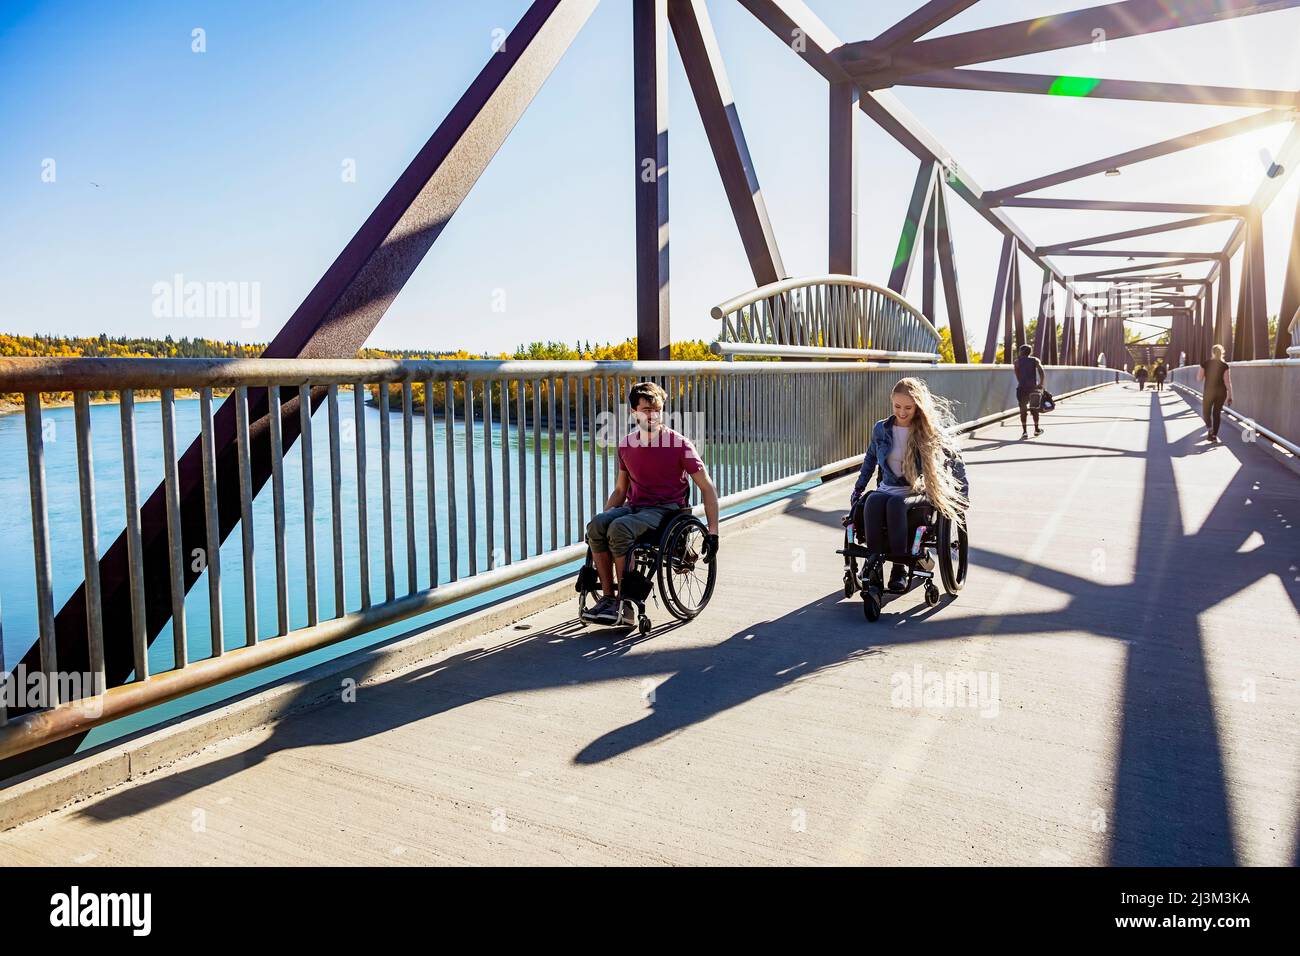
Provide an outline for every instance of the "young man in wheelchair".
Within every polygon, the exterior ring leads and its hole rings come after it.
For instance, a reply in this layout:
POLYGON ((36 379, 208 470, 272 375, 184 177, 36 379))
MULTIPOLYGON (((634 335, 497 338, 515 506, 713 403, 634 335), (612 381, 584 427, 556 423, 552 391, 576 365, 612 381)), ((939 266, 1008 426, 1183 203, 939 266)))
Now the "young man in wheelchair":
MULTIPOLYGON (((923 379, 901 378, 892 391, 893 415, 874 424, 859 476, 852 493, 849 514, 844 518, 871 552, 899 559, 910 552, 908 515, 914 507, 933 508, 957 524, 969 503, 969 483, 955 438, 955 419, 948 401, 931 393, 923 379), (864 491, 874 474, 878 487, 864 496, 864 491)), ((908 566, 895 559, 887 588, 890 592, 900 593, 906 589, 908 566)))
POLYGON ((632 624, 637 620, 631 602, 620 600, 617 590, 627 569, 627 554, 640 536, 662 526, 663 522, 689 505, 689 479, 700 489, 707 522, 703 561, 710 564, 718 550, 718 494, 689 438, 662 423, 666 392, 654 382, 639 382, 631 388, 627 401, 637 427, 620 440, 617 450, 617 477, 604 511, 592 518, 587 527, 586 537, 600 581, 601 596, 583 619, 600 624, 632 624))

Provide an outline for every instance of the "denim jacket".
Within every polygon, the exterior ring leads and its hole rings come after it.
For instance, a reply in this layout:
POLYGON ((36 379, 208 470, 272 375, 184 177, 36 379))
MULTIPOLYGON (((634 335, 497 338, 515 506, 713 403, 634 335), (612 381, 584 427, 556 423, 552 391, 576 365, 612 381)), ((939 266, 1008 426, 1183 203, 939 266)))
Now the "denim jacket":
MULTIPOLYGON (((873 475, 877 473, 877 487, 884 485, 907 485, 906 478, 893 472, 887 460, 893 445, 893 430, 895 415, 879 421, 873 427, 870 441, 851 498, 851 506, 860 498, 873 475)), ((969 484, 964 463, 959 454, 949 454, 946 465, 960 483, 963 495, 969 497, 969 484)), ((921 463, 917 460, 917 472, 921 463)))

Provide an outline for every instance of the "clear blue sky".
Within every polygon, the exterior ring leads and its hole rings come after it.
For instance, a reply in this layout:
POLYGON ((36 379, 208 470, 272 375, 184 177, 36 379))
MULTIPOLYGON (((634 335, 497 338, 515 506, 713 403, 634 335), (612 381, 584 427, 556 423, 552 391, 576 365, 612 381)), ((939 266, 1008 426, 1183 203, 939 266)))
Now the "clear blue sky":
MULTIPOLYGON (((337 2, 57 2, 0 4, 0 330, 23 333, 183 335, 265 342, 289 316, 490 55, 494 29, 509 29, 527 6, 522 0, 337 2), (236 318, 158 318, 153 286, 180 273, 186 280, 259 283, 261 325, 248 329, 236 318), (195 27, 206 31, 206 53, 190 50, 195 27), (56 181, 41 181, 44 160, 55 160, 56 181), (343 161, 355 160, 356 182, 343 182, 343 161)), ((375 346, 500 351, 532 339, 616 341, 634 333, 633 175, 629 4, 604 0, 372 338, 375 346), (505 312, 491 308, 503 291, 505 312)), ((900 89, 895 91, 986 189, 1245 115, 1244 110, 900 89)), ((826 271, 825 83, 731 0, 710 0, 709 6, 787 269, 793 276, 826 271)), ((998 67, 1038 72, 1297 89, 1300 85, 1300 11, 1291 11, 1002 62, 998 67)), ((709 306, 753 286, 676 52, 669 86, 673 337, 713 337, 709 306)), ((1088 198, 1244 201, 1262 171, 1261 150, 1277 149, 1280 128, 1041 193, 1088 198)), ((915 168, 915 159, 860 116, 860 274, 884 282, 915 168)), ((963 301, 973 338, 983 336, 998 248, 995 231, 957 200, 952 205, 963 301)), ((1013 210, 1013 217, 1040 243, 1159 221, 1158 216, 1013 210)), ((869 38, 905 14, 915 3, 809 0, 810 5, 843 40, 869 38)), ((1091 5, 1086 2, 983 1, 944 26, 936 35, 1091 5)), ((1277 310, 1285 246, 1300 179, 1297 175, 1266 219, 1270 310, 1277 310)), ((1148 248, 1222 243, 1224 226, 1138 241, 1148 248)), ((1077 272, 1109 261, 1059 260, 1077 272)), ((1026 267, 1027 296, 1035 301, 1037 277, 1026 267)))

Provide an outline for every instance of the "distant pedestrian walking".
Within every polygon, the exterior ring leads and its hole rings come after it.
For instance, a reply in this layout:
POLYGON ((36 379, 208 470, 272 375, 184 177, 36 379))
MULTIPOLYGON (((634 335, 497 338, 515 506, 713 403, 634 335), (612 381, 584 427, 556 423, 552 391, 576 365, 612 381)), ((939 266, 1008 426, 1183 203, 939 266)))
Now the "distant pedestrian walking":
POLYGON ((1040 410, 1042 394, 1045 387, 1045 372, 1039 359, 1032 354, 1032 347, 1027 344, 1020 346, 1019 355, 1013 366, 1017 380, 1017 388, 1016 395, 1019 406, 1019 413, 1022 426, 1021 440, 1028 438, 1027 412, 1032 414, 1035 437, 1044 433, 1040 426, 1040 410))
POLYGON ((1167 377, 1168 368, 1163 361, 1159 361, 1155 367, 1153 375, 1156 391, 1162 391, 1167 377))
POLYGON ((1134 374, 1139 386, 1139 390, 1144 390, 1150 373, 1144 365, 1139 365, 1134 374))
POLYGON ((1212 349, 1212 357, 1201 364, 1197 374, 1198 382, 1204 381, 1203 400, 1203 416, 1206 423, 1208 440, 1213 443, 1219 442, 1218 434, 1223 404, 1232 405, 1232 389, 1229 365, 1224 359, 1224 347, 1216 343, 1212 349))

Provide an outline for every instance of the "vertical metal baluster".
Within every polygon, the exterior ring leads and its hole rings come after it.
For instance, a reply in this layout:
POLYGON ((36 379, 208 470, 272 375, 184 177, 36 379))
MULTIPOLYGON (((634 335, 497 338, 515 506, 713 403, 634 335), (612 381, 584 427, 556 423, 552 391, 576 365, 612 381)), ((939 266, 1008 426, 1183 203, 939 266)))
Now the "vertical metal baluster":
POLYGON ((753 381, 747 372, 738 380, 737 423, 742 449, 741 463, 742 473, 742 490, 748 490, 754 486, 752 471, 752 448, 753 428, 752 419, 753 399, 751 386, 753 381))
POLYGON ((282 636, 289 632, 288 581, 286 547, 286 523, 283 468, 283 443, 281 417, 281 400, 279 386, 268 386, 271 451, 273 505, 278 634, 282 636))
POLYGON ((237 448, 241 518, 241 557, 243 577, 243 600, 245 612, 245 640, 247 647, 256 644, 258 640, 256 581, 254 561, 254 533, 252 505, 251 447, 249 429, 249 403, 247 386, 239 386, 236 390, 237 448))
POLYGON ((220 657, 224 652, 224 627, 221 595, 220 534, 217 493, 217 477, 213 429, 212 388, 201 388, 200 392, 201 442, 205 512, 206 550, 205 560, 208 577, 211 643, 212 657, 220 657))
POLYGON ((548 408, 549 478, 550 506, 550 550, 556 550, 558 541, 557 528, 557 486, 556 449, 556 428, 555 379, 547 376, 548 408))
POLYGON ((464 385, 464 428, 466 475, 467 523, 467 546, 470 576, 476 574, 478 569, 477 506, 477 490, 474 465, 474 427, 475 407, 472 380, 466 378, 464 385))
POLYGON ((504 560, 508 566, 513 560, 512 535, 510 506, 512 486, 510 470, 509 442, 510 430, 509 401, 509 380, 504 378, 499 382, 499 406, 500 462, 502 481, 502 500, 501 509, 503 530, 504 560))
POLYGON ((459 574, 459 559, 457 505, 456 497, 454 420, 455 414, 455 380, 449 377, 445 383, 444 435, 448 517, 448 531, 449 581, 457 581, 459 574))
POLYGON ((174 391, 170 388, 162 388, 161 393, 164 463, 164 476, 170 568, 170 583, 173 635, 174 665, 178 670, 188 665, 184 604, 185 600, 184 565, 185 557, 181 522, 175 436, 174 409, 174 391))
POLYGON ((563 470, 564 502, 564 542, 566 546, 572 544, 571 486, 570 407, 570 378, 566 375, 558 378, 558 384, 562 391, 563 470))
POLYGON ((482 384, 484 484, 484 490, 486 533, 487 569, 490 570, 496 566, 495 555, 495 518, 494 473, 492 435, 492 383, 490 379, 485 379, 482 384))
POLYGON ((328 386, 327 395, 331 497, 331 508, 333 551, 334 615, 338 617, 345 613, 345 601, 341 483, 341 441, 337 383, 332 383, 328 386))
POLYGON ((610 376, 602 376, 601 392, 602 410, 609 416, 607 420, 608 428, 606 434, 606 440, 602 448, 602 471, 603 477, 602 486, 603 496, 601 504, 603 509, 604 502, 608 501, 610 494, 610 446, 618 441, 619 433, 610 400, 610 376))
POLYGON ((429 588, 436 588, 439 584, 437 503, 434 458, 435 446, 434 411, 434 383, 432 379, 427 379, 424 383, 424 421, 426 482, 427 521, 429 573, 429 588))
POLYGON ((526 384, 523 379, 518 379, 515 384, 516 394, 516 426, 518 489, 518 519, 520 558, 525 559, 529 556, 528 539, 527 476, 526 461, 527 427, 526 402, 526 384))
POLYGON ((123 389, 120 395, 121 439, 122 443, 124 498, 126 516, 125 529, 127 544, 132 620, 132 646, 136 681, 149 677, 145 615, 145 599, 143 581, 143 563, 139 505, 138 473, 135 446, 134 397, 132 389, 123 389))
POLYGON ((746 373, 740 380, 740 428, 741 444, 745 451, 745 490, 751 489, 756 484, 754 480, 754 377, 746 373))
POLYGON ((381 493, 383 524, 385 600, 392 601, 395 597, 395 573, 394 569, 391 464, 391 435, 389 383, 385 381, 376 384, 378 401, 380 429, 381 483, 381 493))
POLYGON ((40 393, 30 392, 24 394, 24 404, 32 517, 38 626, 41 668, 45 677, 49 703, 52 708, 60 703, 58 694, 60 683, 55 677, 58 668, 54 624, 52 573, 46 490, 46 483, 40 397, 40 393))
POLYGON ((354 425, 356 448, 359 552, 359 572, 361 592, 361 610, 371 607, 371 590, 368 535, 367 453, 365 419, 365 399, 366 387, 364 381, 354 383, 354 425))
POLYGON ((792 458, 793 443, 792 438, 792 412, 795 376, 785 373, 783 377, 781 392, 782 426, 782 459, 783 477, 787 477, 794 473, 795 467, 792 458))
POLYGON ((539 555, 543 553, 543 540, 542 523, 543 497, 541 477, 541 448, 540 435, 541 413, 541 388, 539 379, 534 379, 532 384, 533 388, 533 422, 532 426, 533 440, 534 496, 535 554, 539 555))
POLYGON ((319 621, 317 582, 314 502, 314 461, 311 420, 311 385, 302 383, 299 387, 300 449, 302 473, 304 550, 307 615, 307 626, 315 626, 319 621))
POLYGON ((583 408, 585 391, 585 377, 574 377, 574 428, 576 448, 576 457, 575 464, 576 476, 575 497, 577 509, 577 532, 580 538, 585 535, 585 525, 584 450, 583 408))
POLYGON ((731 407, 732 431, 735 447, 735 491, 740 492, 747 490, 746 459, 746 438, 743 419, 745 378, 744 374, 732 375, 732 398, 731 407))
POLYGON ((404 467, 406 543, 408 594, 418 591, 417 571, 418 565, 416 552, 413 428, 413 407, 412 386, 410 380, 404 380, 401 385, 402 393, 404 467))
POLYGON ((724 496, 730 493, 730 485, 727 472, 728 461, 725 400, 727 376, 719 372, 713 385, 714 426, 717 465, 715 479, 720 495, 724 496))
POLYGON ((5 659, 3 637, 3 611, 2 600, 0 600, 0 727, 7 726, 7 700, 9 693, 8 687, 9 675, 5 665, 5 659))
POLYGON ((106 689, 104 660, 102 598, 98 553, 98 546, 93 467, 93 455, 88 393, 77 390, 74 394, 74 409, 83 552, 84 591, 85 595, 89 666, 92 677, 92 687, 84 696, 100 695, 106 689))
POLYGON ((598 380, 594 374, 589 380, 587 389, 590 430, 591 434, 590 452, 588 460, 590 511, 593 518, 599 512, 597 501, 597 471, 596 467, 597 453, 597 440, 600 433, 597 406, 597 394, 598 380))
POLYGON ((744 378, 742 374, 732 375, 732 398, 729 411, 734 445, 734 491, 739 492, 746 490, 745 475, 745 438, 742 419, 743 403, 744 378))

